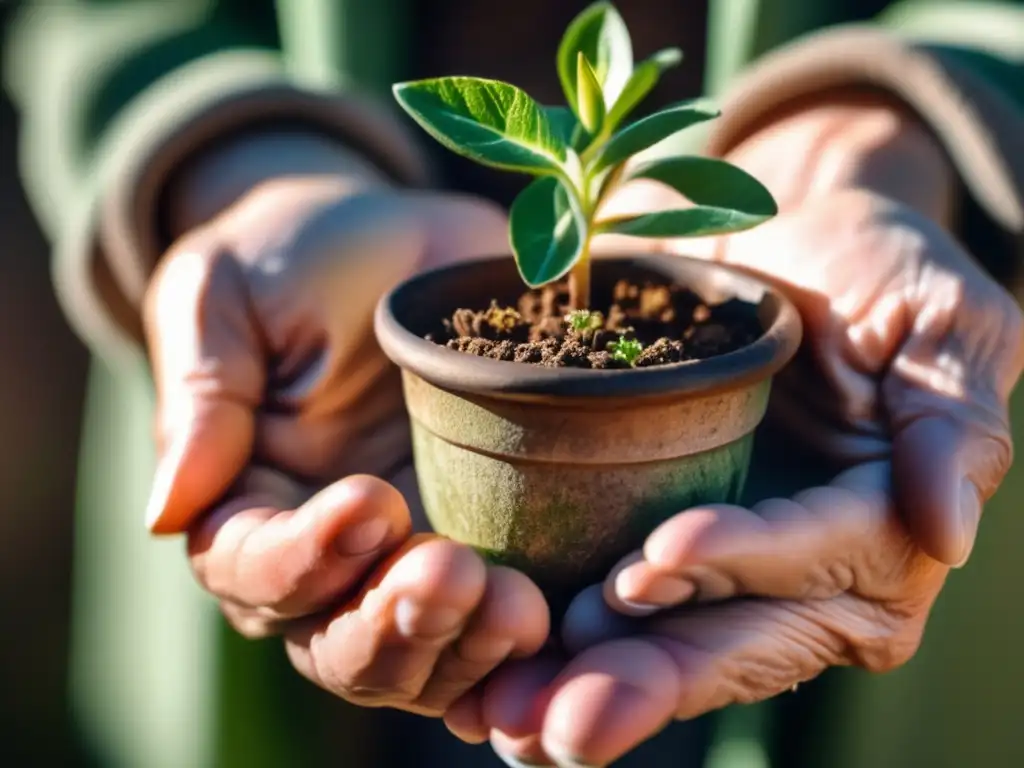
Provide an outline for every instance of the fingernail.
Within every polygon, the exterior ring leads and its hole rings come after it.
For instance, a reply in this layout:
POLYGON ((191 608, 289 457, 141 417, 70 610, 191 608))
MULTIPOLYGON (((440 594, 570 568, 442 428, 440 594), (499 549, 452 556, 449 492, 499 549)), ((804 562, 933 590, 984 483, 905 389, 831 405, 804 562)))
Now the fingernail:
POLYGON ((147 529, 152 532, 163 513, 163 511, 166 501, 166 493, 158 493, 159 489, 154 488, 146 505, 144 522, 147 529))
POLYGON ((158 463, 154 476, 150 493, 145 510, 145 525, 149 531, 154 532, 165 512, 169 500, 173 479, 168 460, 164 459, 158 463))
POLYGON ((465 613, 456 609, 444 607, 426 606, 411 598, 399 598, 395 608, 395 623, 400 633, 407 638, 437 638, 450 634, 460 627, 466 617, 465 613))
POLYGON ((975 484, 968 480, 964 480, 960 488, 959 507, 961 530, 961 542, 962 552, 960 560, 952 567, 961 569, 967 562, 971 554, 977 534, 982 510, 981 496, 975 484))
POLYGON ((550 767, 540 763, 526 762, 503 752, 494 746, 494 751, 501 761, 511 768, 548 768, 550 767))
POLYGON ((663 607, 656 605, 636 602, 624 599, 620 597, 620 600, 623 606, 629 609, 630 615, 637 617, 648 616, 653 614, 663 609, 663 607))
POLYGON ((344 531, 336 540, 336 549, 343 556, 355 556, 368 554, 379 549, 389 534, 391 524, 384 518, 373 518, 344 531))
POLYGON ((640 611, 641 615, 648 614, 684 603, 694 596, 696 588, 692 582, 672 576, 660 575, 646 579, 646 583, 632 583, 628 569, 620 573, 615 582, 616 593, 623 604, 635 611, 640 611), (631 600, 624 596, 641 590, 645 599, 641 601, 631 600))
POLYGON ((578 760, 571 755, 555 747, 545 745, 546 750, 559 768, 603 768, 595 764, 582 762, 578 760))
POLYGON ((177 525, 182 521, 176 520, 163 520, 168 514, 179 473, 190 445, 190 433, 186 430, 180 436, 170 440, 163 455, 159 457, 153 479, 150 494, 145 511, 145 522, 147 529, 154 533, 178 533, 180 529, 168 529, 168 524, 177 525))

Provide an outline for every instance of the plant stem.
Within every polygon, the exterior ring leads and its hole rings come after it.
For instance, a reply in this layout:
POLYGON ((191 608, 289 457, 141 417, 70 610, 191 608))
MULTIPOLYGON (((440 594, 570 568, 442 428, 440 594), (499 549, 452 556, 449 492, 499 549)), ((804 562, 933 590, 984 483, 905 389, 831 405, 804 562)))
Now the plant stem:
POLYGON ((569 297, 571 309, 576 310, 590 309, 590 281, 591 275, 590 252, 590 235, 589 230, 582 248, 580 257, 572 268, 569 277, 569 297))

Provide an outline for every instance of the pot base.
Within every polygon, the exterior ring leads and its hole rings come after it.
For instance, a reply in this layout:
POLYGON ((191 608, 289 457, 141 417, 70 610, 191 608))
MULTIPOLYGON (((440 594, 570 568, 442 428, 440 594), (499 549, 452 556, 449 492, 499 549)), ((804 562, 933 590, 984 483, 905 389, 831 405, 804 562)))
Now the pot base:
POLYGON ((581 589, 601 581, 622 557, 641 546, 653 528, 683 510, 706 503, 737 503, 742 492, 752 449, 752 433, 719 447, 688 456, 639 464, 577 465, 510 460, 476 452, 446 441, 414 422, 413 443, 417 474, 421 479, 422 501, 435 532, 476 548, 490 562, 511 566, 530 576, 541 587, 557 615, 581 589))
POLYGON ((744 486, 756 427, 766 411, 771 378, 794 354, 800 341, 800 321, 794 306, 775 289, 747 275, 717 264, 669 256, 602 260, 594 263, 594 291, 610 293, 620 279, 687 286, 711 304, 737 299, 755 305, 763 334, 750 344, 714 357, 641 369, 601 370, 539 366, 483 358, 443 348, 423 338, 459 307, 479 306, 494 298, 507 305, 523 293, 521 280, 510 257, 455 265, 409 279, 382 299, 376 318, 377 336, 386 354, 402 368, 406 403, 411 419, 416 470, 425 509, 436 532, 479 549, 488 559, 524 570, 544 590, 556 619, 579 590, 602 581, 619 559, 642 546, 647 535, 667 518, 696 505, 737 502, 744 486))

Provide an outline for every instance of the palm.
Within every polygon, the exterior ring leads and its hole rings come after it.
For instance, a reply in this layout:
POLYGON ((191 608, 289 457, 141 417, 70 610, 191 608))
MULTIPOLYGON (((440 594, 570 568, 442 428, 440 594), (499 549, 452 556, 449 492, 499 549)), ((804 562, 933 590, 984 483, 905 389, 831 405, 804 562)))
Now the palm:
POLYGON ((749 509, 719 504, 684 512, 658 528, 640 551, 624 559, 602 587, 583 592, 570 612, 562 633, 578 653, 547 687, 542 725, 536 735, 514 719, 497 723, 496 745, 525 758, 563 749, 600 764, 648 737, 670 717, 689 718, 734 702, 752 702, 774 696, 834 665, 855 664, 879 671, 897 666, 912 656, 950 564, 964 558, 982 502, 994 489, 1009 463, 1006 398, 1021 369, 1021 320, 1015 305, 935 225, 881 198, 859 191, 826 196, 751 232, 712 242, 660 242, 657 249, 721 260, 781 284, 798 305, 805 322, 804 346, 797 360, 778 378, 769 412, 769 424, 792 440, 769 446, 776 457, 804 462, 790 446, 805 448, 832 467, 829 483, 761 501, 749 509), (609 620, 608 608, 640 616, 683 602, 689 607, 623 623, 609 620))
POLYGON ((505 242, 505 219, 499 211, 476 200, 378 191, 359 194, 330 178, 276 181, 257 188, 210 226, 195 231, 177 245, 154 282, 147 313, 156 375, 163 405, 159 413, 158 434, 165 449, 178 448, 172 475, 159 481, 154 503, 163 530, 179 529, 214 502, 250 463, 274 469, 286 479, 316 487, 359 472, 389 478, 408 461, 408 432, 398 375, 374 343, 372 320, 376 300, 391 286, 419 269, 491 252, 505 242))

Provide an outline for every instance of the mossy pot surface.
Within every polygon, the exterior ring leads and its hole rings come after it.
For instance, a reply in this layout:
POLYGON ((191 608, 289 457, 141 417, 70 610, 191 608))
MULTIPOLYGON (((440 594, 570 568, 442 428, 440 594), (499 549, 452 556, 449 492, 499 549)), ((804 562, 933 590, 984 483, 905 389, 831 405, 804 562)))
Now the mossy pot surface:
POLYGON ((668 517, 697 504, 736 501, 741 494, 749 464, 754 430, 764 416, 772 377, 794 354, 801 338, 800 318, 792 304, 774 288, 730 268, 691 259, 666 256, 598 260, 593 267, 594 306, 601 309, 617 279, 668 281, 690 287, 711 303, 737 298, 757 304, 764 335, 747 347, 712 358, 641 369, 609 370, 554 368, 486 359, 447 349, 423 339, 457 308, 486 308, 492 299, 514 306, 524 288, 511 256, 449 266, 407 280, 381 299, 376 316, 376 334, 385 353, 402 369, 407 408, 411 417, 415 465, 425 509, 436 532, 475 547, 492 559, 521 569, 536 580, 556 607, 586 585, 599 582, 620 557, 641 545, 646 535, 668 517))

